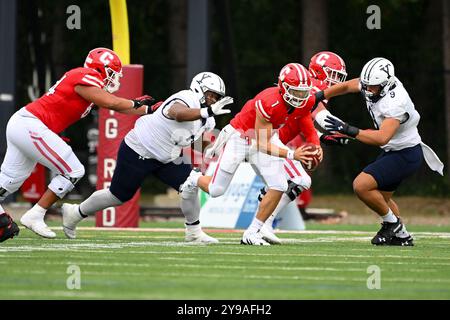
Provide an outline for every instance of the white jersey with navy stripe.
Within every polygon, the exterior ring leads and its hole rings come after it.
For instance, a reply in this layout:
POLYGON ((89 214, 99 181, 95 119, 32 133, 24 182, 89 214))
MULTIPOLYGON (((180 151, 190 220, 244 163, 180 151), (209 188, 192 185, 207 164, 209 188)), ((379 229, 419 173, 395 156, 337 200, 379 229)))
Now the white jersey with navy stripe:
POLYGON ((179 157, 183 148, 188 146, 201 135, 204 129, 202 126, 202 120, 178 122, 168 116, 168 111, 172 105, 176 102, 183 104, 190 108, 197 109, 201 107, 199 101, 194 92, 188 90, 184 90, 174 94, 164 101, 164 103, 159 107, 155 113, 143 116, 138 119, 133 130, 132 129, 125 139, 126 143, 135 151, 142 156, 151 157, 163 163, 171 162, 179 157), (144 149, 149 152, 142 154, 144 149))
POLYGON ((408 93, 401 82, 396 77, 394 86, 387 93, 387 94, 375 103, 367 101, 367 108, 373 120, 376 129, 380 128, 382 122, 387 118, 394 118, 400 120, 400 127, 388 143, 380 148, 386 151, 399 150, 417 145, 422 141, 418 131, 417 127, 420 120, 420 116, 415 107, 408 93))

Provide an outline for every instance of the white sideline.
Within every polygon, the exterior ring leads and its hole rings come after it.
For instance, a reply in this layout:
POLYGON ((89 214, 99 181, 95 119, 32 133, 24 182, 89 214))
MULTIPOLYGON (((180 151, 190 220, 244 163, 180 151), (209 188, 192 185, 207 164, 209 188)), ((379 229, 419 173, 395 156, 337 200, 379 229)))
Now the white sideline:
MULTIPOLYGON (((77 227, 77 230, 84 231, 112 231, 135 232, 183 232, 186 230, 183 228, 128 228, 106 227, 77 227)), ((275 230, 275 233, 280 234, 328 234, 347 235, 351 234, 356 235, 366 235, 368 236, 373 235, 374 231, 361 231, 339 230, 275 230)), ((419 236, 443 237, 445 238, 450 237, 450 232, 410 232, 414 235, 419 236)), ((204 228, 203 231, 210 233, 241 233, 245 230, 239 229, 222 229, 204 228)), ((62 230, 62 227, 52 227, 49 229, 56 230, 62 230)), ((23 229, 22 225, 20 228, 23 229)))

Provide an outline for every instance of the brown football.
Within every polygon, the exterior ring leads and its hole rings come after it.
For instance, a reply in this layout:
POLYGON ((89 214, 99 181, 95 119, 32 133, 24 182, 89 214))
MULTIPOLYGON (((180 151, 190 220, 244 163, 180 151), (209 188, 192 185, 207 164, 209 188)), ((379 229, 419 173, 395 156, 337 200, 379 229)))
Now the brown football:
POLYGON ((316 145, 311 143, 307 143, 302 146, 306 146, 306 150, 315 152, 314 156, 313 154, 311 160, 307 161, 307 164, 303 163, 304 168, 309 171, 313 171, 317 168, 320 163, 319 152, 319 147, 316 145))

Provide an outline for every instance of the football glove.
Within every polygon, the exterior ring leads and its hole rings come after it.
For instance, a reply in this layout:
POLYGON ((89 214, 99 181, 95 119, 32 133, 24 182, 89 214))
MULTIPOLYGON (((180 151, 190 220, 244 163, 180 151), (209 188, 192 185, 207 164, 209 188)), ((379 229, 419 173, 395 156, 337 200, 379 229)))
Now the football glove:
POLYGON ((201 112, 203 118, 209 117, 217 115, 221 115, 231 113, 231 109, 224 109, 225 106, 234 102, 233 98, 228 96, 227 96, 212 104, 212 105, 205 108, 206 110, 206 114, 203 112, 201 112))
POLYGON ((325 119, 324 121, 326 122, 325 127, 326 130, 332 132, 338 132, 349 136, 354 138, 355 137, 359 134, 359 128, 350 125, 334 117, 330 117, 329 114, 325 119))
POLYGON ((324 134, 320 136, 320 141, 324 144, 328 146, 342 146, 340 147, 347 145, 349 141, 349 137, 339 133, 334 134, 328 133, 329 134, 324 134))
POLYGON ((148 95, 146 95, 133 99, 132 100, 134 104, 132 108, 137 109, 145 105, 149 107, 154 104, 156 100, 152 97, 148 95))

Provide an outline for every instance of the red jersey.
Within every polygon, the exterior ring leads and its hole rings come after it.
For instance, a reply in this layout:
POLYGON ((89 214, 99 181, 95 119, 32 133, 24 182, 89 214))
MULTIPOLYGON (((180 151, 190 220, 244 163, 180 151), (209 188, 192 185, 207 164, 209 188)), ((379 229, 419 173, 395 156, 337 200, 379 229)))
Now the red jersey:
POLYGON ((271 123, 275 130, 285 123, 289 115, 288 112, 292 107, 288 106, 280 94, 278 87, 271 87, 262 91, 252 99, 247 101, 242 109, 229 123, 237 130, 244 132, 255 128, 256 114, 256 108, 266 120, 271 123))
POLYGON ((84 99, 74 91, 75 85, 94 86, 103 89, 104 85, 99 72, 89 68, 77 68, 69 71, 43 96, 27 105, 25 108, 39 119, 51 130, 56 133, 60 133, 72 124, 87 115, 92 107, 92 103, 84 99))
POLYGON ((310 98, 307 104, 304 108, 297 108, 289 118, 286 123, 279 131, 279 135, 280 139, 284 144, 288 144, 292 140, 296 138, 299 134, 303 135, 306 142, 312 143, 317 145, 321 144, 319 138, 315 129, 311 115, 311 110, 314 103, 310 103, 311 100, 315 101, 314 94, 319 91, 324 90, 328 87, 326 83, 317 79, 311 78, 313 86, 310 98))

